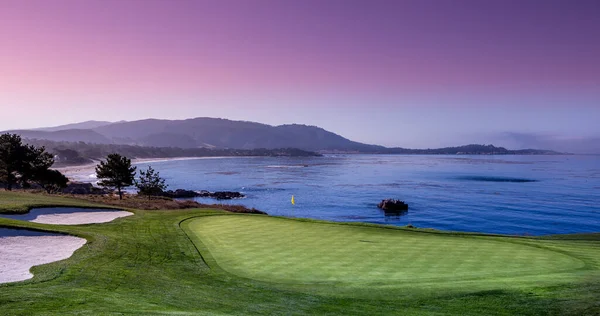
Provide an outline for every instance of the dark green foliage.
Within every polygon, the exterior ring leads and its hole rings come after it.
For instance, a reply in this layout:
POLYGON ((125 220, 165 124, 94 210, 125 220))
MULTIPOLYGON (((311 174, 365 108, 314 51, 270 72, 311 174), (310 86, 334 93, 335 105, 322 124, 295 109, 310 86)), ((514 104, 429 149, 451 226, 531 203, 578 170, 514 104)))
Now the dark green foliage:
POLYGON ((67 187, 68 179, 67 177, 57 170, 49 169, 42 171, 39 175, 37 182, 47 193, 56 193, 63 189, 67 187))
POLYGON ((4 134, 0 136, 0 182, 4 183, 6 189, 9 190, 16 184, 19 176, 17 172, 21 169, 20 165, 25 156, 24 147, 22 144, 21 137, 15 134, 4 134))
POLYGON ((24 188, 30 187, 32 183, 61 186, 69 180, 57 171, 49 172, 49 168, 54 164, 53 154, 46 152, 45 147, 36 147, 32 145, 26 145, 22 143, 21 137, 15 134, 4 134, 0 136, 0 182, 4 183, 5 189, 10 190, 17 184, 24 188))
POLYGON ((122 189, 129 186, 133 185, 135 177, 136 167, 131 167, 131 160, 118 154, 111 154, 107 156, 106 161, 102 161, 95 167, 97 179, 101 180, 98 184, 104 187, 113 188, 117 189, 120 199, 123 197, 122 189))
POLYGON ((37 148, 28 144, 24 149, 24 159, 21 165, 19 184, 24 188, 30 187, 30 182, 33 181, 38 182, 48 175, 47 171, 53 165, 54 161, 53 157, 50 153, 46 152, 44 147, 37 148))
POLYGON ((57 155, 56 158, 56 162, 64 165, 69 164, 84 164, 92 162, 92 160, 88 158, 82 157, 80 153, 74 149, 66 148, 58 147, 60 148, 55 148, 50 150, 57 155))
POLYGON ((142 195, 146 195, 149 199, 153 196, 157 196, 161 194, 166 188, 165 180, 160 177, 159 173, 154 170, 150 165, 146 171, 140 170, 139 179, 135 180, 135 184, 138 189, 138 193, 142 195))

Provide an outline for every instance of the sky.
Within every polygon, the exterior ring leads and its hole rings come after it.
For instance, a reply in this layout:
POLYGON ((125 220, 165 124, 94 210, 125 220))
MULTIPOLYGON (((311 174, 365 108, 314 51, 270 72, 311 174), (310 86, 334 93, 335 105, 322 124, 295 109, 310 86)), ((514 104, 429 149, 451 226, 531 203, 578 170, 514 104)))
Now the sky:
POLYGON ((357 141, 393 146, 421 148, 480 143, 518 147, 592 141, 600 139, 600 1, 509 0, 314 0, 292 1, 270 0, 51 0, 0 0, 0 130, 32 128, 92 120, 120 121, 149 118, 182 119, 196 117, 217 117, 260 122, 275 125, 293 123, 316 125, 357 141))

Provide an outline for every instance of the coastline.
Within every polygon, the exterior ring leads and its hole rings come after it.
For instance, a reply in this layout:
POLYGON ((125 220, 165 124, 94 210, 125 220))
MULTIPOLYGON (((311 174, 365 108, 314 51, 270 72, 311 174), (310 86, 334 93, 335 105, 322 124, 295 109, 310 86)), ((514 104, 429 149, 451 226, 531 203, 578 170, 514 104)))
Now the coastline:
MULTIPOLYGON (((100 162, 100 160, 95 160, 91 163, 81 165, 67 166, 57 167, 51 169, 57 170, 64 174, 70 181, 92 183, 96 181, 95 175, 95 168, 100 162)), ((186 160, 205 159, 212 159, 233 158, 231 157, 174 157, 170 158, 135 158, 131 160, 133 165, 145 163, 150 163, 172 161, 186 160)))

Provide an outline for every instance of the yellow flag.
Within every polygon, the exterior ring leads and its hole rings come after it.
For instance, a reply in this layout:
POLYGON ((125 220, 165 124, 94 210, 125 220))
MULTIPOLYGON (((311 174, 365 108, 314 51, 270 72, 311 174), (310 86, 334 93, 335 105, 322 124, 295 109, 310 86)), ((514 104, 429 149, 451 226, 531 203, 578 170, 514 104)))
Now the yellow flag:
POLYGON ((292 205, 295 205, 295 200, 293 195, 292 194, 291 201, 292 205))

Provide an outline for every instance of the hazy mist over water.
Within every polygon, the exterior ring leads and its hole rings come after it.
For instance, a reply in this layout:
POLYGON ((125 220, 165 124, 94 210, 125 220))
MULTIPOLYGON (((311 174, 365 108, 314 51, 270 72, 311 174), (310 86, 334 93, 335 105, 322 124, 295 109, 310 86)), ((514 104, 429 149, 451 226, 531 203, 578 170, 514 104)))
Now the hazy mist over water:
MULTIPOLYGON (((273 215, 278 215, 340 221, 352 221, 433 228, 447 230, 526 235, 538 235, 600 231, 600 156, 423 156, 383 155, 339 155, 313 158, 222 158, 170 161, 150 164, 166 178, 170 189, 183 189, 221 191, 240 191, 248 196, 243 199, 222 202, 254 207, 273 215), (375 206, 384 198, 397 198, 409 203, 409 212, 399 216, 387 216, 375 206), (296 205, 291 205, 290 198, 295 195, 296 205)), ((202 202, 215 203, 213 199, 197 199, 202 202)), ((139 164, 137 168, 145 168, 145 164, 139 164)))

